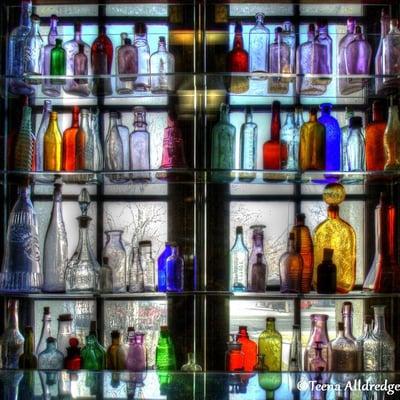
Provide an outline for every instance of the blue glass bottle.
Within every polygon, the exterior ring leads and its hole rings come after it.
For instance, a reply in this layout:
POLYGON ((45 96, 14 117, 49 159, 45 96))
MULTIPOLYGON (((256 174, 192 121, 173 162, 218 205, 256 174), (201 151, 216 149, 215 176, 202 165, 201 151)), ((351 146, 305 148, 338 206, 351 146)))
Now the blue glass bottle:
POLYGON ((174 245, 175 246, 171 246, 172 254, 167 258, 166 263, 166 290, 169 292, 179 292, 183 291, 183 280, 184 262, 183 258, 179 254, 179 250, 178 246, 174 245))
POLYGON ((166 242, 164 251, 161 253, 157 261, 158 265, 158 292, 166 292, 167 288, 166 277, 166 263, 167 259, 172 253, 172 245, 170 242, 166 242))
POLYGON ((326 133, 325 146, 326 152, 325 171, 340 171, 341 167, 341 132, 340 127, 337 120, 330 115, 332 108, 332 104, 328 103, 324 103, 320 105, 321 115, 318 120, 325 128, 326 133))

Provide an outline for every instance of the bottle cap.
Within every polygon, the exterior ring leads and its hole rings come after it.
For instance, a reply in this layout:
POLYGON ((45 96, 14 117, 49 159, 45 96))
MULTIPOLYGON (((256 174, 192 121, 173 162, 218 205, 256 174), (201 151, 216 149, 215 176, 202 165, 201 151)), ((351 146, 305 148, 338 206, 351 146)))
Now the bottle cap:
POLYGON ((120 332, 117 330, 113 330, 111 333, 111 338, 114 339, 119 339, 120 337, 120 332))
POLYGON ((298 324, 293 324, 293 329, 300 329, 300 325, 298 324))
POLYGON ((239 325, 239 331, 244 330, 248 331, 247 330, 247 326, 245 326, 241 325, 240 327, 239 325))
POLYGON ((135 330, 136 329, 132 326, 131 326, 127 328, 127 332, 134 332, 135 330))
POLYGON ((50 113, 50 119, 53 120, 57 120, 58 114, 57 112, 53 111, 50 113))
POLYGON ((103 265, 108 265, 108 259, 109 261, 108 257, 103 257, 102 260, 103 265))
POLYGON ((276 318, 275 320, 275 317, 267 317, 266 320, 268 322, 275 322, 276 318))
POLYGON ((24 330, 25 334, 28 334, 33 333, 33 329, 32 326, 25 326, 24 330))
POLYGON ((350 127, 355 128, 361 128, 362 126, 362 118, 360 117, 355 116, 350 118, 350 127))
POLYGON ((312 107, 309 112, 310 112, 311 115, 317 115, 318 113, 318 109, 316 107, 312 107))
POLYGON ((62 39, 58 38, 57 37, 55 41, 56 43, 56 47, 57 45, 61 46, 63 41, 62 39))
POLYGON ((138 22, 137 24, 136 22, 134 29, 134 33, 137 35, 143 35, 147 33, 147 29, 146 25, 142 22, 138 22))
POLYGON ((131 43, 131 39, 127 38, 126 37, 124 41, 125 45, 131 45, 132 41, 131 43))
POLYGON ((61 314, 60 316, 59 314, 58 321, 72 321, 73 319, 71 314, 61 314))
POLYGON ((323 253, 323 261, 332 261, 333 255, 334 250, 329 248, 324 248, 323 253))
POLYGON ((50 307, 47 306, 43 308, 43 312, 45 315, 49 315, 50 313, 50 307))
POLYGON ((304 224, 306 217, 304 213, 299 213, 297 214, 296 215, 296 223, 300 223, 304 224))
POLYGON ((79 340, 75 337, 71 337, 69 340, 69 345, 72 347, 78 347, 79 344, 79 340))
POLYGON ((238 34, 242 33, 242 25, 240 21, 236 21, 235 26, 235 33, 238 34))
POLYGON ((139 246, 151 246, 152 242, 148 240, 143 240, 145 241, 139 241, 139 246))
POLYGON ((55 343, 56 341, 57 340, 53 337, 49 337, 46 339, 46 343, 55 343))
POLYGON ((162 326, 160 326, 160 332, 167 333, 169 332, 168 326, 164 325, 162 326))
POLYGON ((241 226, 237 226, 236 229, 236 234, 243 234, 243 227, 241 226))
POLYGON ((343 331, 344 329, 344 323, 342 322, 338 322, 338 329, 339 331, 343 331))

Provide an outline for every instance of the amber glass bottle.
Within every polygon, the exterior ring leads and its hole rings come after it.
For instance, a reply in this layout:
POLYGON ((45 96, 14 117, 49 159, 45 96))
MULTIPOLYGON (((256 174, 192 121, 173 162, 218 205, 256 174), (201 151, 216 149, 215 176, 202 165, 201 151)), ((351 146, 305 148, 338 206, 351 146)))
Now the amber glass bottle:
POLYGON ((280 333, 276 330, 275 325, 275 317, 268 317, 266 321, 266 328, 259 337, 258 343, 259 355, 264 357, 264 367, 265 371, 271 372, 276 372, 281 371, 282 345, 282 337, 280 333))
POLYGON ((339 213, 339 205, 345 198, 345 191, 342 185, 333 183, 327 185, 324 190, 323 197, 324 201, 328 204, 328 218, 316 227, 314 235, 314 265, 313 286, 317 287, 317 271, 318 265, 322 263, 323 257, 324 249, 329 248, 333 250, 333 262, 337 268, 337 292, 342 293, 347 293, 353 289, 355 283, 356 273, 356 238, 354 229, 347 222, 340 218, 339 213))
POLYGON ((34 353, 34 337, 33 328, 30 326, 26 326, 24 330, 25 338, 24 346, 24 350, 23 354, 19 357, 19 369, 37 369, 37 358, 34 353))
POLYGON ((66 129, 64 132, 62 140, 62 160, 63 158, 62 166, 64 171, 75 171, 76 167, 76 138, 79 127, 79 107, 74 105, 72 113, 72 123, 71 127, 66 129))
POLYGON ((400 124, 398 108, 399 107, 391 105, 389 109, 388 123, 384 132, 384 144, 386 157, 385 158, 386 162, 384 168, 386 170, 395 170, 400 169, 400 124))
POLYGON ((124 346, 121 341, 121 336, 119 331, 116 330, 111 332, 111 336, 112 342, 110 346, 108 347, 106 355, 106 368, 109 370, 124 370, 125 368, 126 355, 125 351, 124 346))
POLYGON ((50 119, 48 127, 44 136, 44 171, 60 171, 62 166, 62 138, 60 130, 58 124, 58 116, 57 112, 51 112, 50 119))
POLYGON ((317 284, 315 289, 318 293, 325 294, 332 294, 336 293, 337 281, 336 279, 337 271, 336 265, 332 263, 333 251, 332 249, 323 249, 323 258, 322 263, 318 265, 317 270, 317 284))
POLYGON ((300 135, 299 163, 299 167, 301 171, 309 170, 325 170, 325 127, 317 121, 317 109, 314 108, 310 110, 310 116, 309 121, 304 124, 301 128, 300 135))
POLYGON ((296 252, 301 255, 303 262, 303 267, 302 271, 300 287, 301 293, 306 293, 310 292, 312 280, 314 264, 314 252, 312 239, 311 234, 309 228, 305 224, 305 214, 300 213, 296 215, 296 223, 293 227, 291 231, 294 235, 294 244, 296 252))
POLYGON ((378 171, 384 169, 385 161, 384 136, 384 132, 386 127, 386 122, 384 119, 382 111, 382 103, 378 101, 374 101, 372 108, 372 122, 366 126, 366 167, 367 171, 378 171))

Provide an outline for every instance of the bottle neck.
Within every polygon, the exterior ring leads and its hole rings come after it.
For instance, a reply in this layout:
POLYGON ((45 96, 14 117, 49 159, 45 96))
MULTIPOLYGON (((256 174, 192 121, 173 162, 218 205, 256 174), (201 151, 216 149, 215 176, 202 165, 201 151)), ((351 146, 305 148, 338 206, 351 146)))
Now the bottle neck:
POLYGON ((285 125, 294 125, 294 114, 292 112, 288 112, 286 118, 285 125))
POLYGON ((337 338, 344 338, 345 334, 344 335, 344 330, 339 330, 337 336, 337 338))
POLYGON ((31 27, 31 21, 32 5, 30 1, 23 1, 22 3, 22 7, 20 19, 20 26, 29 27, 31 27))
POLYGON ((72 334, 72 321, 59 321, 58 331, 58 335, 68 335, 72 334))
POLYGON ((24 347, 24 353, 27 354, 33 354, 34 350, 34 341, 33 332, 29 332, 26 336, 25 338, 24 347))
POLYGON ((119 337, 115 337, 117 338, 112 338, 112 345, 117 346, 119 346, 121 343, 121 338, 119 337))
POLYGON ((309 118, 309 122, 317 122, 317 115, 315 114, 310 114, 309 118))
POLYGON ((294 239, 289 239, 288 246, 288 250, 291 254, 292 253, 296 252, 294 243, 294 239))
POLYGON ((33 21, 32 30, 32 31, 36 37, 37 36, 39 35, 40 26, 40 22, 38 21, 33 21))
POLYGON ((166 45, 165 41, 159 41, 158 46, 158 52, 166 52, 166 50, 167 52, 166 45))
POLYGON ((373 122, 380 122, 384 120, 383 117, 381 110, 377 108, 373 108, 372 119, 373 122))
POLYGON ((330 205, 328 208, 328 218, 333 219, 337 219, 339 216, 339 207, 336 205, 330 205))
POLYGON ((249 336, 247 330, 248 329, 241 329, 239 332, 239 337, 242 338, 247 338, 248 340, 249 336))
POLYGON ((21 126, 21 130, 29 131, 30 132, 32 131, 31 116, 31 108, 27 106, 23 108, 23 113, 21 126))
POLYGON ((381 18, 381 36, 382 38, 386 36, 388 34, 389 30, 389 22, 387 18, 381 18))
POLYGON ((263 239, 264 241, 263 235, 257 234, 255 235, 253 235, 253 250, 255 251, 259 250, 258 252, 262 253, 263 255, 263 239))
POLYGON ((267 321, 266 324, 266 330, 269 331, 275 331, 275 321, 267 321))
POLYGON ((47 343, 46 349, 49 351, 53 351, 52 352, 56 351, 56 346, 55 342, 50 342, 51 343, 47 343))
POLYGON ((90 258, 91 254, 90 253, 90 246, 88 234, 88 228, 86 227, 80 227, 81 245, 81 247, 78 254, 78 258, 82 260, 86 260, 90 258))
POLYGON ((371 332, 372 328, 371 323, 367 322, 364 322, 363 330, 364 334, 364 336, 368 336, 371 332))
POLYGON ((88 114, 84 113, 82 114, 81 115, 81 120, 80 127, 84 129, 86 131, 87 129, 87 132, 85 133, 89 134, 89 121, 88 114))
POLYGON ((81 30, 79 30, 75 29, 74 36, 74 40, 77 42, 81 42, 82 40, 81 30))
POLYGON ((186 363, 191 364, 195 364, 195 357, 194 353, 188 353, 187 356, 187 360, 188 362, 186 363))
POLYGON ((279 141, 280 137, 281 124, 280 117, 280 112, 279 108, 273 108, 271 124, 271 139, 275 141, 279 141))
POLYGON ((242 33, 235 33, 233 47, 235 49, 243 49, 243 37, 242 33))
POLYGON ((385 323, 385 318, 383 310, 377 310, 375 307, 374 322, 374 333, 383 332, 387 331, 386 330, 385 323))
POLYGON ((74 111, 72 115, 72 122, 71 127, 74 128, 79 128, 79 111, 74 111))
POLYGON ((51 45, 55 45, 55 41, 58 36, 57 23, 58 22, 57 19, 51 19, 50 29, 48 37, 48 43, 51 45))
POLYGON ((348 313, 342 315, 342 319, 344 324, 344 335, 349 338, 353 338, 352 327, 352 314, 348 313))
POLYGON ((8 329, 19 330, 18 310, 18 308, 16 304, 15 303, 11 303, 11 304, 8 308, 8 329))

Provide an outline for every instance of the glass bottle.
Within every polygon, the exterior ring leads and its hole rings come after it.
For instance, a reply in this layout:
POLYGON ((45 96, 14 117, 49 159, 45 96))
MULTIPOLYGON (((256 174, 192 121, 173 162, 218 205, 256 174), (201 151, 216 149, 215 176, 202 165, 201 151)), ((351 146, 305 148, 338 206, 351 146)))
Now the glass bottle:
POLYGON ((228 372, 244 372, 244 364, 245 356, 242 350, 242 343, 238 342, 236 335, 232 335, 232 340, 229 342, 227 342, 227 350, 225 354, 225 370, 228 372))
POLYGON ((64 364, 65 369, 70 370, 80 370, 82 366, 82 359, 80 354, 81 350, 79 346, 79 341, 76 337, 71 337, 69 340, 69 347, 67 347, 67 356, 65 357, 64 364))
MULTIPOLYGON (((50 20, 50 28, 48 36, 48 44, 44 47, 43 54, 43 64, 42 69, 43 75, 48 76, 50 75, 51 59, 51 51, 55 46, 58 35, 57 27, 58 19, 57 15, 51 15, 50 20)), ((46 95, 52 97, 57 97, 61 94, 61 89, 60 85, 56 85, 52 84, 50 79, 44 78, 42 82, 42 92, 46 95)))
POLYGON ((134 83, 134 91, 145 91, 149 90, 150 86, 150 50, 149 45, 147 39, 147 28, 145 24, 141 22, 137 22, 134 27, 134 41, 133 45, 137 50, 137 72, 138 76, 134 83))
POLYGON ((253 117, 252 112, 250 108, 246 108, 245 118, 245 122, 241 125, 240 132, 240 149, 239 154, 240 160, 239 162, 241 170, 246 170, 239 173, 239 179, 243 181, 252 181, 256 176, 255 172, 249 172, 257 169, 257 140, 258 130, 257 125, 253 121, 253 117))
MULTIPOLYGON (((62 46, 62 39, 56 39, 55 47, 51 50, 50 55, 50 76, 64 76, 66 72, 66 53, 62 46)), ((51 84, 63 84, 65 79, 60 78, 51 78, 51 84)))
POLYGON ((362 371, 362 358, 359 356, 362 352, 362 346, 360 347, 358 342, 356 338, 354 337, 352 328, 353 326, 353 306, 351 302, 347 301, 342 304, 342 308, 341 312, 342 316, 342 320, 344 325, 344 334, 345 338, 353 342, 353 347, 356 352, 356 364, 355 369, 347 370, 348 371, 362 371))
POLYGON ((350 16, 347 20, 346 29, 347 29, 346 33, 339 42, 338 49, 338 73, 340 77, 338 79, 339 91, 341 94, 345 94, 344 89, 347 85, 347 79, 343 76, 347 75, 345 55, 345 50, 348 44, 354 39, 354 35, 356 26, 356 19, 350 16))
POLYGON ((40 18, 36 14, 32 14, 31 19, 32 23, 30 31, 26 37, 24 45, 24 73, 28 75, 28 81, 30 84, 37 85, 41 83, 41 81, 38 77, 42 74, 43 60, 43 41, 40 34, 40 18))
POLYGON ((367 171, 381 171, 384 169, 385 161, 384 134, 386 126, 386 122, 383 116, 383 104, 379 101, 374 101, 372 107, 372 121, 366 127, 365 134, 366 136, 365 141, 366 167, 367 171))
POLYGON ((93 95, 98 96, 107 96, 112 94, 112 90, 110 77, 97 77, 100 75, 110 75, 113 56, 113 44, 106 34, 106 27, 102 24, 99 28, 99 35, 93 43, 91 47, 91 62, 94 76, 92 90, 93 95))
POLYGON ((317 267, 317 278, 315 290, 319 293, 324 294, 332 294, 336 293, 337 283, 337 267, 332 261, 333 254, 333 250, 328 248, 323 248, 323 258, 321 263, 317 267))
POLYGON ((326 103, 320 105, 321 115, 317 121, 325 127, 325 171, 340 171, 341 165, 341 133, 340 128, 338 122, 335 118, 331 116, 332 104, 326 103))
POLYGON ((270 133, 270 140, 264 143, 263 148, 263 168, 267 170, 280 170, 286 168, 288 155, 288 151, 287 144, 281 140, 280 135, 281 128, 280 113, 280 101, 274 101, 272 105, 272 115, 270 133))
POLYGON ((34 337, 33 328, 30 326, 26 326, 24 329, 25 338, 24 345, 24 349, 23 353, 19 357, 18 365, 19 369, 29 370, 32 369, 37 369, 37 358, 34 353, 34 337))
POLYGON ((62 138, 58 123, 58 112, 51 111, 50 117, 49 124, 44 136, 43 143, 43 149, 44 157, 43 166, 45 171, 61 171, 62 165, 62 138))
POLYGON ((99 281, 100 289, 101 293, 113 293, 113 271, 109 264, 108 257, 103 257, 102 260, 102 265, 100 269, 99 277, 99 281))
MULTIPOLYGON (((267 27, 265 27, 264 22, 265 15, 262 13, 256 13, 255 17, 256 21, 255 26, 250 30, 249 35, 249 43, 250 65, 250 71, 252 74, 263 73, 267 73, 268 71, 270 33, 267 27)), ((266 79, 266 76, 262 76, 252 75, 252 79, 266 79)))
POLYGON ((301 288, 301 279, 302 275, 303 263, 301 255, 297 253, 294 244, 294 240, 295 238, 294 233, 289 233, 288 251, 282 255, 279 261, 280 277, 280 289, 281 293, 299 293, 301 288))
POLYGON ((138 72, 138 52, 137 47, 133 46, 129 38, 125 38, 121 46, 118 47, 117 54, 117 61, 116 68, 118 75, 116 78, 117 86, 116 90, 118 94, 129 94, 133 92, 133 83, 136 79, 136 75, 138 72))
POLYGON ((157 345, 156 350, 156 370, 167 370, 171 371, 176 370, 176 361, 174 345, 170 336, 170 334, 167 326, 160 326, 160 334, 157 345))
POLYGON ((317 226, 314 232, 314 273, 313 284, 316 285, 317 266, 322 262, 324 248, 329 248, 333 250, 333 262, 337 268, 337 291, 340 293, 347 293, 353 289, 355 283, 356 269, 356 238, 354 229, 345 221, 339 217, 339 205, 345 198, 345 191, 342 185, 338 184, 329 184, 324 188, 323 199, 328 205, 328 218, 317 226))
MULTIPOLYGON (((84 45, 84 53, 89 61, 90 60, 91 50, 90 46, 82 40, 82 28, 81 23, 77 22, 74 25, 74 38, 64 43, 64 47, 66 54, 66 74, 69 78, 65 80, 63 88, 65 92, 70 94, 87 96, 90 85, 90 80, 87 88, 85 84, 80 84, 74 79, 75 63, 75 56, 79 51, 79 45, 84 45)), ((92 63, 88 61, 88 75, 91 76, 92 74, 92 63)))
POLYGON ((304 124, 301 128, 300 135, 299 158, 299 168, 301 171, 312 170, 325 170, 325 127, 317 121, 317 109, 313 108, 310 111, 310 116, 309 121, 304 124))
POLYGON ((253 372, 256 367, 257 363, 257 345, 254 341, 249 338, 249 335, 247 330, 247 326, 239 326, 239 329, 237 341, 242 344, 242 351, 244 355, 244 366, 243 368, 244 372, 253 372))
POLYGON ((236 229, 236 237, 235 242, 233 246, 230 251, 230 273, 231 275, 230 290, 234 291, 242 292, 246 291, 248 281, 247 277, 248 269, 249 252, 243 241, 243 227, 239 225, 236 229))
POLYGON ((329 368, 331 357, 331 345, 329 341, 327 329, 327 325, 328 315, 322 314, 311 314, 310 317, 311 323, 311 327, 310 336, 307 343, 304 354, 304 362, 303 366, 305 371, 312 371, 312 360, 315 359, 316 353, 316 348, 318 343, 321 350, 321 355, 326 362, 326 364, 329 368))
POLYGON ((82 368, 91 371, 100 371, 105 369, 106 363, 106 352, 104 348, 99 344, 97 337, 96 330, 92 328, 95 326, 94 321, 91 321, 91 329, 89 334, 86 338, 86 344, 81 351, 82 363, 82 368))
POLYGON ((144 338, 145 334, 136 332, 132 335, 130 335, 129 339, 128 351, 126 359, 126 364, 125 366, 126 370, 133 372, 142 372, 146 370, 147 361, 146 352, 146 348, 144 342, 144 338))
POLYGON ((345 150, 347 154, 346 157, 348 164, 346 171, 360 172, 365 170, 365 143, 362 126, 362 117, 352 117, 350 120, 350 124, 349 135, 347 141, 345 150))
POLYGON ((106 369, 109 370, 120 371, 125 369, 126 357, 125 349, 121 339, 121 333, 117 330, 111 331, 111 337, 112 341, 111 345, 107 348, 106 357, 106 369))
POLYGON ((347 142, 349 137, 350 131, 350 119, 354 116, 354 112, 347 107, 346 108, 345 113, 345 117, 346 125, 342 127, 341 128, 341 151, 342 159, 341 163, 342 171, 348 171, 348 167, 347 152, 346 150, 347 146, 347 142))
POLYGON ((130 171, 134 171, 130 173, 130 178, 135 181, 143 181, 145 182, 150 180, 150 134, 147 129, 146 115, 146 111, 144 107, 134 107, 133 111, 134 117, 134 123, 133 125, 134 129, 131 133, 129 138, 130 158, 130 171))
POLYGON ((115 77, 115 87, 118 94, 122 94, 125 93, 129 94, 133 92, 133 80, 137 78, 135 77, 131 77, 131 79, 127 80, 128 79, 122 80, 121 80, 118 73, 119 67, 119 60, 118 62, 119 52, 120 48, 125 45, 125 39, 128 39, 129 35, 125 32, 121 32, 123 33, 120 33, 121 44, 115 48, 115 69, 117 73, 115 77))
POLYGON ((383 78, 383 39, 389 32, 390 18, 387 14, 385 9, 382 9, 381 13, 380 24, 381 28, 381 32, 379 44, 376 52, 375 59, 375 94, 382 94, 382 90, 384 89, 383 78))
POLYGON ((267 268, 265 263, 263 263, 263 259, 264 255, 262 253, 258 253, 257 256, 256 261, 251 267, 251 283, 249 289, 252 292, 265 292, 267 284, 267 268))
POLYGON ((166 242, 165 244, 165 248, 158 258, 157 262, 158 268, 157 274, 158 280, 157 292, 165 292, 167 291, 166 272, 166 261, 168 258, 172 253, 172 246, 176 244, 170 242, 166 242))
POLYGON ((179 247, 175 244, 171 246, 172 248, 172 252, 170 256, 166 260, 166 292, 179 292, 183 291, 184 287, 184 259, 180 256, 179 251, 179 247))
MULTIPOLYGON (((315 346, 313 350, 314 355, 310 362, 310 365, 308 371, 313 372, 325 372, 329 371, 329 366, 327 360, 324 358, 323 353, 324 349, 323 344, 322 342, 316 341, 315 346)), ((315 397, 312 398, 315 399, 315 397)))
POLYGON ((52 111, 52 104, 50 100, 45 100, 44 102, 41 122, 40 123, 39 128, 36 133, 35 154, 35 158, 36 158, 35 162, 36 170, 39 171, 44 171, 44 137, 48 127, 50 119, 50 115, 52 111))
POLYGON ((88 229, 91 218, 87 216, 81 216, 77 218, 79 222, 79 240, 75 255, 69 261, 65 272, 66 290, 67 293, 92 293, 97 290, 98 274, 100 267, 94 256, 89 242, 88 229))
POLYGON ((9 38, 8 46, 7 69, 8 73, 11 77, 9 87, 10 92, 16 95, 25 95, 30 96, 34 94, 34 88, 27 83, 22 79, 24 72, 25 41, 31 30, 31 22, 32 4, 31 0, 21 0, 21 9, 19 25, 11 31, 9 38))
MULTIPOLYGON (((326 75, 332 75, 332 39, 329 35, 328 30, 328 25, 327 21, 321 21, 318 25, 318 34, 315 40, 320 44, 326 47, 326 52, 325 67, 326 75)), ((319 83, 327 85, 331 82, 332 78, 326 76, 318 80, 319 83)))
POLYGON ((338 324, 338 333, 336 339, 331 342, 332 352, 332 361, 331 370, 338 372, 350 372, 358 370, 358 363, 357 348, 355 342, 344 335, 344 325, 341 321, 338 324))
POLYGON ((103 166, 104 164, 103 159, 103 155, 102 142, 100 138, 99 129, 99 124, 98 124, 100 112, 97 107, 94 112, 93 109, 90 113, 90 122, 89 126, 90 128, 91 134, 93 138, 93 168, 94 171, 103 171, 103 166))
MULTIPOLYGON (((264 233, 265 225, 254 225, 249 227, 253 231, 252 236, 252 248, 248 262, 248 272, 247 276, 248 284, 248 288, 252 287, 251 286, 251 280, 252 268, 253 264, 257 263, 258 254, 263 254, 261 259, 263 264, 267 265, 264 251, 264 233)), ((265 281, 268 282, 268 270, 266 273, 266 277, 265 281)))
POLYGON ((89 96, 90 93, 88 75, 89 67, 89 63, 88 58, 85 52, 85 45, 82 43, 78 43, 78 52, 74 56, 74 74, 76 78, 74 79, 76 84, 74 92, 82 96, 89 96))
POLYGON ((384 145, 386 157, 386 162, 383 170, 396 170, 400 168, 400 123, 398 111, 398 107, 393 105, 392 104, 389 108, 388 122, 384 132, 384 145))
POLYGON ((287 114, 285 123, 281 129, 280 134, 281 139, 283 143, 286 143, 287 149, 287 162, 283 169, 291 171, 296 171, 298 166, 299 137, 299 130, 296 129, 294 118, 294 113, 290 111, 287 114))
MULTIPOLYGON (((123 170, 128 172, 129 168, 130 159, 129 152, 129 138, 130 132, 128 127, 124 125, 123 124, 120 112, 117 112, 117 126, 118 132, 122 142, 123 154, 123 170)), ((124 179, 128 179, 127 175, 124 179)))
POLYGON ((211 170, 228 170, 225 172, 213 172, 212 175, 213 179, 217 180, 228 181, 235 179, 234 178, 230 171, 235 168, 235 152, 236 128, 229 121, 229 106, 223 103, 220 106, 220 119, 214 126, 212 130, 211 166, 211 170))
POLYGON ((268 93, 275 94, 288 94, 290 78, 284 76, 287 74, 291 74, 293 71, 290 62, 290 49, 286 43, 282 41, 282 28, 278 26, 275 30, 275 38, 274 42, 270 44, 269 53, 269 72, 272 74, 276 74, 279 76, 273 76, 268 79, 268 93))
POLYGON ((73 106, 72 113, 72 122, 71 127, 66 129, 63 134, 62 139, 62 169, 65 171, 75 171, 76 167, 76 139, 79 128, 79 115, 80 111, 78 106, 73 106))
POLYGON ((65 355, 66 357, 67 353, 67 349, 70 343, 70 339, 73 337, 72 324, 73 319, 71 314, 61 314, 58 318, 58 322, 57 345, 57 349, 65 355))
POLYGON ((294 235, 294 248, 296 252, 301 256, 303 265, 301 277, 300 288, 301 293, 308 293, 311 289, 311 285, 313 272, 314 262, 314 251, 312 239, 311 234, 309 228, 305 224, 305 214, 300 213, 296 215, 296 222, 291 231, 294 235))
POLYGON ((193 353, 188 353, 187 356, 187 363, 182 366, 181 369, 182 372, 200 372, 202 371, 202 367, 198 364, 196 363, 195 354, 193 353))
POLYGON ((266 328, 260 335, 258 341, 258 348, 259 354, 264 356, 264 367, 266 371, 271 372, 277 372, 281 371, 282 345, 282 337, 280 333, 276 330, 275 325, 275 317, 268 317, 266 320, 266 328))
POLYGON ((284 23, 283 21, 283 27, 281 35, 281 39, 283 43, 284 43, 288 46, 290 55, 289 57, 290 73, 294 73, 295 69, 296 44, 295 26, 289 21, 285 21, 284 23))
POLYGON ((126 292, 127 288, 126 269, 126 253, 125 248, 122 241, 123 230, 109 230, 111 231, 105 231, 106 238, 107 236, 106 244, 103 250, 103 256, 108 258, 109 265, 113 272, 112 283, 113 281, 113 293, 119 293, 126 292))
POLYGON ((24 171, 28 172, 32 170, 33 162, 34 164, 35 139, 33 134, 31 122, 32 114, 32 109, 28 106, 24 106, 22 112, 22 117, 21 126, 16 139, 14 153, 14 169, 18 171, 24 171))
POLYGON ((302 359, 301 338, 300 325, 295 324, 292 328, 292 337, 290 345, 289 356, 289 371, 296 372, 302 370, 302 359))
POLYGON ((158 51, 152 54, 150 58, 151 84, 151 89, 152 93, 164 93, 173 92, 175 88, 175 59, 172 53, 167 50, 166 41, 164 36, 160 36, 158 44, 158 51))
POLYGON ((64 354, 57 350, 56 345, 56 339, 52 337, 48 337, 46 340, 46 349, 39 353, 38 358, 38 369, 45 370, 62 370, 64 367, 64 354))
POLYGON ((46 233, 44 244, 43 273, 43 281, 42 292, 65 292, 65 271, 68 261, 68 244, 67 237, 62 210, 62 184, 57 182, 54 184, 53 203, 52 213, 46 233))
POLYGON ((51 337, 51 320, 50 307, 44 307, 43 316, 42 322, 43 322, 40 338, 38 344, 36 348, 36 354, 38 355, 43 351, 45 350, 47 346, 46 342, 47 338, 51 337))
MULTIPOLYGON (((154 260, 152 257, 152 246, 151 241, 140 241, 139 243, 138 258, 141 268, 143 272, 144 290, 146 292, 154 292, 156 287, 155 276, 155 265, 154 260)), ((167 290, 168 288, 168 271, 167 273, 167 290)))
POLYGON ((391 87, 394 88, 399 87, 400 83, 400 80, 398 76, 400 72, 400 31, 398 27, 398 19, 390 19, 390 28, 387 34, 383 39, 383 46, 382 50, 383 54, 383 75, 389 75, 383 78, 384 87, 387 88, 391 87))
POLYGON ((93 170, 94 146, 94 142, 92 133, 90 128, 89 121, 89 111, 86 109, 81 109, 81 119, 79 127, 76 136, 75 160, 76 170, 93 170))
POLYGON ((19 330, 18 309, 19 305, 19 301, 14 299, 8 299, 7 319, 8 317, 7 325, 1 339, 1 343, 2 367, 8 369, 17 369, 18 367, 19 358, 22 354, 24 350, 24 342, 25 340, 19 330))
POLYGON ((358 358, 359 356, 359 366, 361 371, 364 371, 363 350, 365 341, 368 339, 368 340, 372 338, 372 327, 373 321, 372 316, 368 315, 365 315, 364 320, 363 330, 363 334, 359 337, 357 339, 357 344, 359 351, 358 358))
POLYGON ((275 391, 277 391, 282 385, 282 375, 279 371, 279 373, 264 372, 266 373, 259 373, 258 376, 258 381, 259 385, 266 393, 266 399, 269 400, 274 400, 275 398, 275 391))
POLYGON ((233 76, 230 76, 229 83, 229 92, 236 94, 240 94, 246 92, 249 88, 249 80, 247 76, 243 76, 239 73, 245 73, 249 72, 249 54, 244 48, 242 29, 242 24, 238 21, 236 21, 235 25, 233 46, 231 51, 228 54, 227 63, 227 67, 228 73, 233 73, 233 76))
POLYGON ((30 198, 30 187, 27 185, 18 187, 19 196, 9 216, 6 241, 2 269, 0 276, 0 292, 20 292, 29 293, 40 292, 43 278, 40 265, 40 256, 38 226, 37 216, 30 198))
MULTIPOLYGON (((142 266, 139 260, 139 247, 133 247, 130 256, 129 280, 128 291, 131 293, 139 293, 144 292, 144 275, 143 271, 142 266)), ((166 276, 165 274, 165 280, 166 276)), ((165 281, 166 286, 166 280, 165 281)))

